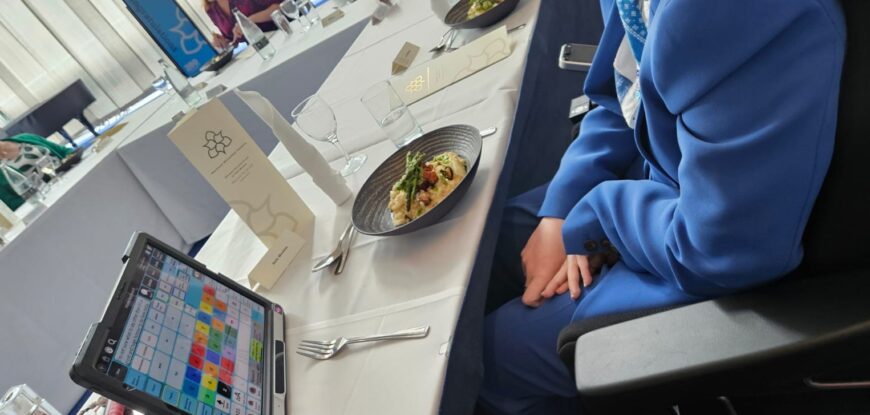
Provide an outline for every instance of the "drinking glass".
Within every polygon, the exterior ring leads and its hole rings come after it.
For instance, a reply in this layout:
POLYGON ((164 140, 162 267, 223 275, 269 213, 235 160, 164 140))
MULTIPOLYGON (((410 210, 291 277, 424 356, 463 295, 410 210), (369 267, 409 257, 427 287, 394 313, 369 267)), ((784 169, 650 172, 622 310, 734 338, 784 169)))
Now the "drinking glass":
POLYGON ((313 27, 315 25, 320 21, 319 13, 310 0, 294 0, 295 4, 296 4, 300 14, 303 15, 303 13, 313 27))
POLYGON ((399 148, 403 147, 423 134, 422 130, 413 116, 388 81, 382 81, 370 87, 363 95, 360 100, 390 140, 399 148))
POLYGON ((43 155, 34 163, 35 169, 38 172, 44 177, 47 176, 49 184, 53 183, 58 177, 56 169, 60 167, 60 163, 56 161, 57 159, 48 155, 43 155))
POLYGON ((305 32, 311 28, 311 24, 307 17, 302 13, 300 9, 293 0, 286 0, 279 4, 279 8, 284 14, 293 19, 299 22, 303 32, 305 32))
POLYGON ((271 17, 276 26, 285 33, 288 37, 292 34, 292 30, 289 22, 285 15, 279 10, 272 11, 271 17))
POLYGON ((292 110, 291 115, 295 120, 297 125, 312 139, 333 144, 344 154, 345 164, 340 171, 342 176, 348 176, 358 171, 366 161, 367 156, 362 154, 351 157, 340 143, 337 134, 337 122, 332 108, 318 95, 314 94, 301 102, 292 110))

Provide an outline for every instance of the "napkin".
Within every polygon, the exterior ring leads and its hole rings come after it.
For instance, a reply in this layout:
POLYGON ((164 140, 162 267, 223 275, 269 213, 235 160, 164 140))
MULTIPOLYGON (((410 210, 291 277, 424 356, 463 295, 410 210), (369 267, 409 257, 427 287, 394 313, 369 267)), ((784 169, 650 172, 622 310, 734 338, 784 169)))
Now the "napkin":
POLYGON ((257 92, 236 90, 236 95, 269 126, 275 135, 301 167, 311 176, 314 183, 338 205, 343 204, 351 198, 352 192, 345 180, 338 172, 331 168, 325 159, 314 146, 305 140, 277 110, 269 100, 257 92))

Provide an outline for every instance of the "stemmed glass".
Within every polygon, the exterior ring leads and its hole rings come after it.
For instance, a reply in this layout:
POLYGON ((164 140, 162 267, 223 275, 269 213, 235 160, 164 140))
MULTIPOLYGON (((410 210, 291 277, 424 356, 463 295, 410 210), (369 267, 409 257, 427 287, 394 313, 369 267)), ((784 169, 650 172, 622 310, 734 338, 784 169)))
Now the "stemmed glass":
POLYGON ((315 94, 300 102, 292 111, 291 115, 295 120, 297 125, 312 139, 333 144, 344 154, 345 164, 340 171, 341 176, 348 176, 358 171, 367 160, 367 156, 362 154, 351 157, 340 143, 337 134, 337 122, 332 108, 319 96, 315 94))
POLYGON ((7 162, 3 161, 0 164, 0 169, 7 182, 16 194, 18 194, 21 198, 26 199, 33 194, 35 184, 30 177, 26 176, 10 166, 7 162))
POLYGON ((318 12, 310 0, 293 0, 299 10, 299 14, 304 14, 312 26, 316 25, 320 21, 320 17, 318 12))
POLYGON ((294 1, 295 0, 286 0, 279 4, 279 8, 285 15, 298 21, 302 28, 302 31, 305 32, 311 28, 311 24, 307 17, 303 13, 294 1))

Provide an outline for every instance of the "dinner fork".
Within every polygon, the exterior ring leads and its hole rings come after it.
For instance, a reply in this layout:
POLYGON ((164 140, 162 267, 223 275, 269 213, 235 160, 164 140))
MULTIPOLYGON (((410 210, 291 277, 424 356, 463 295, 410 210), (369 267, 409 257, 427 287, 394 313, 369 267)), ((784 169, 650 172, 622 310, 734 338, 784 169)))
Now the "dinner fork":
POLYGON ((427 337, 430 326, 422 326, 391 333, 349 338, 341 337, 328 341, 302 340, 299 345, 296 352, 297 354, 318 360, 325 360, 333 357, 342 349, 349 344, 374 341, 406 339, 420 338, 427 337))

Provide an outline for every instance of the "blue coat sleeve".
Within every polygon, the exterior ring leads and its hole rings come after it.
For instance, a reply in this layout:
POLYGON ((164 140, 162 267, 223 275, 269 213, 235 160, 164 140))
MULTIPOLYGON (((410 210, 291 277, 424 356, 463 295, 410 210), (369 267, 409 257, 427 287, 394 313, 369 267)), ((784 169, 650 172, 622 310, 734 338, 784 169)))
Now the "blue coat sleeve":
POLYGON ((674 0, 660 5, 644 54, 649 52, 650 83, 641 85, 645 101, 651 87, 670 114, 654 121, 646 111, 648 125, 676 121, 675 136, 681 155, 677 172, 677 186, 650 180, 604 182, 595 187, 571 211, 562 230, 567 251, 573 254, 588 254, 583 242, 608 238, 619 251, 627 267, 663 278, 687 293, 705 296, 722 295, 774 279, 795 268, 802 258, 801 236, 831 158, 835 130, 838 89, 844 51, 844 26, 838 9, 824 6, 825 0, 699 2, 692 0, 674 0))
POLYGON ((620 105, 616 98, 614 83, 613 64, 616 52, 624 35, 621 22, 611 0, 601 0, 601 7, 605 24, 605 28, 584 87, 585 94, 599 106, 588 113, 582 121, 580 134, 567 150, 561 161, 560 167, 551 182, 539 213, 539 217, 554 217, 564 219, 581 198, 595 186, 604 181, 622 178, 632 165, 640 156, 634 141, 633 132, 626 124, 621 114, 620 105))
POLYGON ((604 181, 621 178, 639 154, 635 145, 632 132, 627 126, 622 116, 614 113, 605 107, 599 106, 588 113, 583 120, 580 134, 568 149, 562 159, 559 169, 548 187, 546 195, 538 215, 542 217, 552 217, 564 219, 581 198, 596 185, 604 181))

